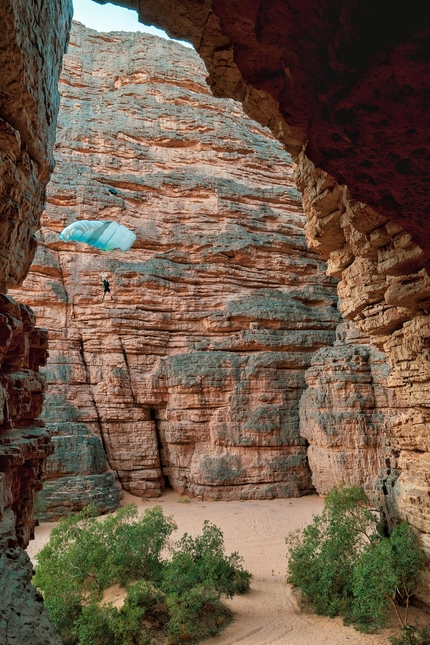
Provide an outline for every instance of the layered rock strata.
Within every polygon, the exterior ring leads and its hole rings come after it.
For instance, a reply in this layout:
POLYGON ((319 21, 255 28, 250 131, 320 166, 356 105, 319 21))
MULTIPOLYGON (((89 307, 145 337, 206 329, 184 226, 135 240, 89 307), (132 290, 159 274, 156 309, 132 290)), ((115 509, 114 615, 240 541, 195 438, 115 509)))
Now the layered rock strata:
POLYGON ((340 310, 344 318, 351 321, 379 347, 386 353, 392 368, 386 384, 404 409, 386 428, 378 487, 379 503, 389 523, 394 523, 407 518, 418 531, 424 549, 430 555, 427 537, 427 524, 430 513, 428 498, 427 464, 429 449, 426 437, 430 431, 429 400, 430 370, 427 351, 429 320, 428 311, 430 279, 425 268, 425 254, 404 229, 367 206, 352 199, 347 188, 340 186, 324 172, 316 170, 312 163, 302 161, 301 170, 297 175, 299 187, 303 189, 305 211, 308 215, 307 237, 310 248, 316 249, 328 259, 328 274, 339 278, 340 310))
MULTIPOLYGON (((375 497, 388 525, 407 519, 416 530, 426 555, 430 558, 430 545, 427 537, 430 514, 428 470, 430 421, 429 408, 430 373, 428 347, 430 281, 427 271, 426 254, 405 229, 361 202, 353 200, 346 186, 341 186, 301 155, 296 172, 297 185, 303 192, 303 205, 308 218, 306 233, 309 246, 327 258, 328 274, 339 278, 340 311, 345 319, 350 321, 378 347, 386 353, 391 369, 386 385, 391 400, 399 404, 398 414, 385 426, 381 455, 381 468, 376 486, 375 497)), ((419 596, 426 604, 430 602, 429 582, 425 582, 419 596)))
MULTIPOLYGON (((420 3, 413 3, 406 12, 402 6, 358 0, 291 0, 287 3, 280 0, 178 0, 115 0, 115 4, 135 9, 144 23, 157 25, 174 37, 190 40, 207 65, 210 85, 215 95, 233 97, 242 102, 247 113, 261 123, 268 126, 294 156, 305 146, 307 157, 318 167, 331 174, 339 184, 346 184, 354 198, 365 202, 387 218, 406 228, 430 252, 429 242, 421 237, 423 226, 428 230, 429 193, 427 185, 429 147, 426 136, 429 126, 427 87, 430 75, 428 48, 430 17, 427 8, 420 3)), ((101 5, 109 0, 95 0, 101 5)))
POLYGON ((37 519, 41 521, 51 521, 78 511, 91 503, 96 504, 100 513, 112 512, 118 507, 122 495, 120 486, 114 474, 108 466, 105 449, 101 437, 94 433, 87 423, 81 421, 79 409, 70 403, 61 391, 51 390, 51 382, 47 393, 43 418, 50 433, 54 451, 47 461, 44 479, 44 489, 39 494, 36 506, 37 519))
POLYGON ((45 364, 47 352, 47 332, 35 327, 34 314, 30 309, 4 294, 8 286, 20 284, 26 275, 36 249, 35 234, 44 205, 46 184, 53 166, 52 146, 54 142, 59 98, 57 86, 61 63, 68 36, 72 9, 70 0, 27 2, 4 0, 0 7, 0 59, 1 69, 0 96, 0 590, 0 642, 5 645, 28 643, 36 645, 61 644, 48 620, 41 597, 31 585, 33 567, 24 550, 33 534, 34 523, 33 508, 35 497, 42 484, 42 475, 47 457, 52 451, 49 433, 38 417, 42 408, 45 381, 39 372, 39 366, 45 364))
POLYGON ((36 420, 42 410, 45 379, 39 372, 39 366, 45 365, 47 354, 47 331, 35 328, 35 316, 29 308, 2 294, 0 298, 0 359, 1 363, 0 384, 0 589, 0 642, 6 644, 30 642, 37 644, 60 643, 48 621, 40 596, 30 584, 33 567, 28 557, 23 550, 34 535, 33 507, 37 491, 42 488, 42 476, 47 457, 53 450, 49 434, 42 421, 36 420))
POLYGON ((305 377, 308 388, 304 391, 300 403, 300 421, 301 435, 309 441, 308 457, 312 475, 312 482, 319 494, 327 494, 333 486, 346 482, 364 487, 370 499, 375 498, 375 484, 382 466, 382 452, 385 438, 407 407, 407 401, 400 399, 398 389, 389 387, 390 370, 386 355, 371 344, 370 338, 363 335, 352 323, 342 323, 337 327, 335 345, 317 351, 313 356, 305 377))
POLYGON ((0 235, 0 293, 4 293, 7 287, 20 285, 27 274, 36 249, 35 233, 39 227, 40 216, 44 206, 46 185, 54 164, 52 149, 55 140, 57 115, 59 103, 58 80, 71 22, 72 6, 71 0, 60 0, 54 3, 49 0, 41 0, 37 5, 18 0, 5 0, 0 7, 1 24, 0 45, 1 84, 0 89, 0 141, 1 161, 0 188, 2 199, 0 205, 1 228, 0 235))
POLYGON ((72 504, 76 501, 76 482, 102 474, 102 443, 110 464, 125 489, 140 495, 159 495, 167 482, 178 491, 208 498, 242 498, 304 495, 312 490, 306 454, 306 440, 299 435, 299 399, 305 386, 304 375, 314 351, 332 343, 337 322, 335 279, 324 277, 324 264, 306 248, 299 195, 284 178, 293 176, 290 158, 265 130, 247 118, 236 103, 214 99, 204 81, 204 69, 196 54, 178 44, 140 34, 100 34, 75 24, 61 81, 62 102, 55 156, 58 165, 50 186, 36 258, 20 296, 35 308, 39 321, 50 330, 50 359, 46 373, 49 386, 45 417, 59 449, 49 460, 49 477, 42 497, 48 514, 57 514, 58 494, 73 485, 72 504), (63 226, 81 218, 113 219, 132 228, 138 239, 130 252, 105 254, 84 245, 63 244, 58 236, 63 226), (109 278, 114 298, 102 301, 101 275, 109 278))
POLYGON ((339 294, 343 302, 342 313, 386 352, 393 369, 387 384, 397 390, 396 397, 406 409, 388 430, 379 489, 380 503, 390 524, 406 517, 419 532, 424 547, 430 555, 427 537, 430 514, 427 473, 429 421, 428 300, 429 219, 428 214, 430 195, 428 188, 429 154, 427 137, 429 108, 427 89, 430 70, 428 51, 429 14, 426 8, 416 2, 406 13, 403 8, 353 0, 313 2, 267 0, 254 2, 217 0, 144 1, 118 0, 117 4, 137 9, 141 20, 165 28, 172 36, 191 40, 207 65, 210 85, 216 95, 234 97, 242 102, 247 113, 266 126, 284 143, 297 162, 297 178, 309 224, 306 236, 312 247, 328 259, 330 273, 340 278, 339 294))

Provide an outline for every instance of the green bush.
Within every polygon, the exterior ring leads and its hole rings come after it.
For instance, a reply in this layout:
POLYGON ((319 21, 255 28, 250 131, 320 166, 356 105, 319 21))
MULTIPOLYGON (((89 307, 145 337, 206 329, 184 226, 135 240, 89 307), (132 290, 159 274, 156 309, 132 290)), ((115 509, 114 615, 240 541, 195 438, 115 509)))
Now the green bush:
POLYGON ((389 540, 382 539, 375 543, 366 546, 356 562, 353 569, 352 591, 353 595, 349 619, 362 631, 375 632, 385 625, 391 598, 395 595, 398 580, 394 570, 392 547, 389 540))
POLYGON ((216 634, 222 625, 228 623, 232 614, 221 602, 221 594, 230 598, 237 594, 243 593, 249 589, 251 574, 242 568, 242 558, 235 552, 226 557, 224 553, 223 534, 218 527, 205 520, 201 536, 194 538, 187 533, 177 542, 171 559, 166 566, 162 587, 168 596, 168 605, 171 616, 168 626, 171 635, 188 641, 194 638, 201 638, 216 634), (200 615, 200 623, 195 622, 195 615, 200 615))
POLYGON ((313 522, 303 530, 290 534, 286 540, 289 550, 289 563, 288 567, 289 581, 294 585, 300 588, 303 594, 318 614, 333 616, 347 613, 351 602, 354 565, 365 545, 375 533, 376 520, 371 512, 366 508, 367 500, 363 490, 357 487, 351 488, 334 488, 326 498, 322 516, 315 516, 313 522))
POLYGON ((116 645, 111 625, 118 610, 104 607, 93 602, 88 605, 82 607, 79 615, 72 626, 72 632, 75 638, 75 642, 82 643, 86 643, 86 645, 104 645, 106 642, 112 645, 116 645))
POLYGON ((137 607, 143 609, 145 615, 149 614, 154 615, 162 611, 166 601, 166 596, 161 590, 156 588, 151 582, 145 580, 141 580, 127 587, 127 595, 123 606, 133 608, 137 607))
POLYGON ((208 585, 199 585, 188 590, 181 594, 175 593, 168 596, 168 603, 169 613, 171 617, 167 626, 170 634, 174 639, 190 642, 194 642, 213 635, 219 632, 221 627, 227 625, 231 619, 231 611, 221 602, 219 593, 212 587, 208 585), (200 618, 196 622, 196 616, 200 618))
POLYGON ((404 626, 399 635, 393 636, 389 638, 390 642, 394 645, 430 645, 430 626, 427 626, 421 629, 411 626, 404 626))
POLYGON ((168 593, 173 593, 181 595, 201 585, 207 586, 214 589, 218 594, 224 594, 230 598, 239 593, 243 593, 249 589, 251 575, 242 568, 242 559, 236 551, 226 558, 224 551, 223 535, 220 529, 206 520, 203 526, 202 535, 194 538, 186 534, 177 542, 171 560, 166 566, 164 574, 163 589, 168 593))
POLYGON ((107 606, 92 603, 83 607, 80 615, 74 625, 73 629, 79 645, 150 645, 150 637, 143 628, 142 622, 145 611, 137 607, 132 609, 126 608, 118 609, 109 605, 107 606))
POLYGON ((340 486, 333 489, 326 498, 322 516, 315 516, 312 523, 302 531, 295 532, 286 538, 289 553, 288 580, 300 589, 303 597, 311 606, 316 613, 331 616, 339 615, 362 631, 376 631, 385 625, 390 604, 395 607, 401 625, 407 624, 407 612, 410 598, 414 593, 423 560, 416 538, 410 526, 405 523, 395 528, 388 539, 377 532, 377 520, 367 507, 367 499, 363 490, 359 487, 340 486), (404 606, 403 619, 398 610, 398 603, 404 606))
POLYGON ((90 506, 76 516, 63 520, 51 534, 50 541, 40 552, 33 582, 42 591, 50 617, 65 645, 148 645, 159 642, 169 634, 171 642, 177 642, 187 635, 188 642, 195 642, 220 630, 230 620, 230 612, 221 602, 221 595, 230 597, 249 588, 250 574, 244 570, 238 553, 225 556, 222 531, 205 521, 202 535, 192 538, 186 534, 173 547, 169 545, 169 539, 176 526, 172 518, 164 516, 161 507, 153 507, 138 519, 136 506, 129 505, 120 509, 116 514, 102 519, 96 518, 97 508, 90 506), (104 590, 117 583, 126 588, 127 594, 121 609, 100 603, 104 590), (162 555, 170 550, 170 558, 162 555))

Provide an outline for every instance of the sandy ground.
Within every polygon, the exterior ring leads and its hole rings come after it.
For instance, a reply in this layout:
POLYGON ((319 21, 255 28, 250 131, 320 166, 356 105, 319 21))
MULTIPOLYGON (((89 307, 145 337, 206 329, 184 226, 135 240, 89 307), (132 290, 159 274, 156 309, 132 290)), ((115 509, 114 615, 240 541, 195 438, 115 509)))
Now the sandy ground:
MULTIPOLYGON (((393 619, 391 628, 377 635, 362 635, 350 627, 344 627, 340 619, 332 619, 301 613, 291 588, 285 581, 286 569, 286 553, 285 536, 289 531, 303 527, 311 521, 313 514, 321 513, 323 502, 317 495, 298 499, 236 502, 201 502, 193 499, 188 503, 181 503, 179 495, 170 490, 161 498, 153 500, 136 498, 126 493, 122 503, 134 502, 138 506, 139 512, 158 504, 162 506, 166 515, 173 515, 178 526, 177 537, 185 532, 195 535, 200 532, 204 520, 208 519, 221 528, 224 534, 227 553, 237 550, 244 558, 245 567, 253 574, 250 592, 228 601, 236 619, 219 636, 204 641, 205 645, 388 645, 388 636, 399 630, 393 619)), ((32 560, 49 538, 49 533, 57 523, 45 523, 36 528, 36 536, 27 549, 32 560)), ((428 623, 428 618, 412 608, 411 621, 420 625, 428 623)), ((113 596, 122 594, 114 588, 111 600, 117 600, 113 596)))

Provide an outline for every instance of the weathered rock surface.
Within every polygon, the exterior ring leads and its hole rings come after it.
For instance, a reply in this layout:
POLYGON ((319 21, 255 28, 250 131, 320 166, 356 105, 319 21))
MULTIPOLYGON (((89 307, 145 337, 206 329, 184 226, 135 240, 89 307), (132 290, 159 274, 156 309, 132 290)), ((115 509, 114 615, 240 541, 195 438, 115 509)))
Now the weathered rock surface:
POLYGON ((26 2, 15 0, 4 0, 0 7, 0 59, 1 71, 0 94, 0 591, 0 641, 2 645, 20 645, 27 642, 36 645, 60 645, 60 641, 49 622, 40 597, 31 585, 32 565, 23 550, 32 536, 34 527, 33 506, 36 494, 42 485, 42 474, 47 457, 52 451, 49 433, 42 422, 37 419, 42 409, 45 380, 39 373, 39 366, 45 364, 48 333, 35 327, 34 314, 29 308, 4 295, 7 286, 20 284, 26 275, 36 249, 35 234, 44 205, 46 184, 53 166, 52 146, 54 141, 59 100, 57 85, 61 62, 67 40, 72 8, 69 0, 26 2))
MULTIPOLYGON (((430 518, 429 485, 427 471, 429 451, 426 438, 430 431, 429 399, 430 383, 430 370, 428 356, 430 280, 426 268, 426 255, 403 228, 364 204, 352 199, 347 188, 340 186, 324 172, 317 169, 302 156, 297 169, 298 186, 303 190, 303 202, 308 218, 306 235, 310 248, 317 250, 328 259, 328 274, 339 278, 340 311, 347 320, 351 321, 380 348, 387 354, 391 368, 386 384, 390 391, 389 401, 397 401, 401 412, 386 425, 377 488, 378 503, 390 525, 406 518, 416 529, 425 552, 430 555, 426 526, 430 518)), ((421 593, 422 600, 430 602, 429 584, 421 593)))
POLYGON ((314 351, 333 342, 337 321, 335 281, 324 276, 324 264, 305 245, 301 204, 296 190, 284 179, 292 176, 291 160, 268 132, 247 118, 236 103, 214 99, 204 81, 204 69, 196 54, 180 45, 142 34, 100 34, 76 24, 60 85, 62 100, 56 149, 57 168, 51 183, 36 258, 20 295, 35 308, 39 320, 50 332, 50 358, 46 373, 49 385, 45 417, 59 451, 49 459, 49 478, 43 498, 48 513, 53 513, 73 481, 103 475, 102 441, 109 463, 125 489, 139 495, 159 495, 167 480, 176 490, 203 497, 241 498, 304 495, 312 490, 306 455, 306 440, 299 436, 299 399, 305 386, 304 375, 314 351), (130 252, 105 254, 89 247, 62 243, 58 234, 63 227, 79 218, 113 219, 129 226, 139 237, 130 252), (100 274, 110 278, 114 300, 101 302, 100 274))
POLYGON ((56 634, 49 620, 44 606, 42 597, 31 584, 33 573, 33 566, 28 556, 22 548, 15 529, 16 519, 14 513, 11 509, 5 509, 0 520, 0 582, 2 590, 0 608, 0 643, 7 645, 29 643, 39 645, 61 645, 62 641, 56 634))
POLYGON ((266 0, 262 2, 171 0, 119 0, 115 3, 138 10, 141 20, 165 28, 171 36, 190 39, 207 65, 210 86, 216 95, 238 98, 249 115, 270 128, 297 160, 296 178, 308 219, 307 238, 311 248, 328 259, 329 274, 341 278, 339 289, 343 316, 354 323, 386 352, 393 369, 387 385, 397 390, 395 397, 405 410, 388 430, 380 482, 380 502, 389 523, 407 517, 419 532, 424 546, 428 551, 426 523, 430 517, 429 484, 425 475, 428 456, 425 437, 429 434, 428 396, 430 379, 428 354, 429 296, 428 258, 429 254, 428 126, 429 106, 426 91, 430 69, 427 44, 429 25, 429 12, 417 3, 409 10, 353 0, 314 2, 266 0))
POLYGON ((40 597, 30 583, 33 569, 30 560, 23 550, 33 536, 34 527, 33 506, 37 491, 42 488, 42 476, 47 456, 53 451, 49 434, 42 421, 36 419, 42 410, 45 379, 39 372, 39 366, 45 365, 47 353, 47 331, 34 328, 35 316, 29 308, 0 293, 0 360, 1 364, 0 381, 0 590, 0 642, 6 645, 29 642, 42 645, 60 642, 48 620, 40 597))
MULTIPOLYGON (((415 3, 405 11, 403 7, 358 0, 290 0, 287 4, 281 0, 174 0, 115 0, 116 4, 136 9, 144 23, 158 25, 174 37, 190 39, 208 67, 210 86, 216 95, 234 97, 242 102, 248 114, 271 129, 295 157, 305 144, 307 155, 316 165, 332 175, 341 184, 346 184, 354 198, 365 202, 387 218, 401 225, 430 251, 428 239, 422 239, 423 226, 428 230, 429 192, 427 186, 429 148, 423 137, 429 127, 428 97, 426 93, 430 73, 427 43, 430 26, 430 17, 425 5, 415 3)), ((104 5, 109 0, 95 0, 104 5)))
POLYGON ((105 450, 101 438, 93 433, 85 423, 80 422, 78 410, 64 399, 48 391, 47 400, 43 417, 50 432, 54 450, 47 462, 44 487, 39 494, 37 504, 37 516, 40 521, 59 519, 83 508, 90 503, 96 503, 101 513, 113 511, 118 507, 121 495, 120 487, 113 474, 108 468, 105 450))
POLYGON ((343 323, 338 326, 334 346, 320 349, 312 357, 311 365, 305 376, 308 387, 303 393, 300 403, 300 419, 301 435, 309 441, 308 458, 312 473, 312 482, 319 494, 327 494, 333 486, 345 482, 364 487, 371 500, 374 496, 376 480, 381 469, 382 445, 386 434, 403 412, 407 402, 397 400, 398 390, 388 387, 390 368, 386 361, 386 355, 371 344, 370 339, 362 334, 350 323, 343 323))
POLYGON ((241 2, 180 0, 176 2, 121 0, 117 3, 137 9, 143 21, 155 23, 176 37, 190 38, 207 64, 212 89, 217 95, 237 97, 255 119, 268 126, 298 161, 297 178, 308 220, 307 238, 312 248, 327 257, 330 274, 341 278, 339 289, 344 317, 353 322, 386 352, 393 368, 387 385, 397 390, 395 397, 406 409, 388 429, 380 483, 380 503, 390 523, 407 517, 420 533, 423 545, 428 552, 426 521, 430 518, 429 485, 425 474, 428 455, 425 438, 429 433, 428 396, 430 379, 428 355, 429 296, 427 275, 429 254, 428 119, 430 114, 426 90, 430 69, 427 44, 429 27, 429 12, 417 3, 408 10, 367 2, 326 0, 322 3, 269 0, 261 2, 241 2))
POLYGON ((0 205, 1 226, 0 231, 0 293, 5 293, 6 287, 21 284, 27 273, 36 249, 35 233, 39 227, 40 216, 44 206, 46 185, 53 167, 52 149, 55 139, 59 97, 57 85, 70 25, 72 9, 71 0, 60 0, 54 3, 49 0, 41 0, 38 4, 17 0, 5 0, 0 6, 0 18, 2 26, 0 37, 0 63, 1 69, 0 102, 0 192, 2 197, 0 205))

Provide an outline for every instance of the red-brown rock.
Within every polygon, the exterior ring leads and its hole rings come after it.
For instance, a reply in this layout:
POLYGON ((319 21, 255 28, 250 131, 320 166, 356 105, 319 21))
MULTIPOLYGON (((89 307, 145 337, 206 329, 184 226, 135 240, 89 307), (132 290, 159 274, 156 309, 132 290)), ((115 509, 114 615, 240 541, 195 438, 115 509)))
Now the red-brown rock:
POLYGON ((53 166, 52 146, 54 142, 59 98, 57 86, 61 63, 67 40, 72 9, 70 0, 31 2, 4 0, 0 7, 0 64, 1 72, 0 95, 0 590, 0 642, 5 645, 28 643, 36 645, 58 645, 60 641, 48 619, 40 596, 31 585, 33 566, 23 550, 32 536, 34 527, 33 508, 36 493, 41 488, 46 459, 53 449, 47 429, 37 418, 42 410, 45 379, 39 373, 39 366, 45 365, 47 353, 47 333, 35 327, 34 314, 29 308, 4 295, 8 286, 21 284, 27 273, 36 249, 35 235, 44 206, 46 184, 53 166))
POLYGON ((39 595, 30 584, 33 568, 28 556, 23 551, 34 534, 33 506, 37 493, 42 487, 42 477, 46 464, 46 460, 53 450, 49 434, 43 422, 37 419, 42 410, 45 379, 39 372, 39 366, 45 366, 47 355, 47 332, 34 327, 35 317, 31 310, 8 296, 0 294, 0 475, 0 584, 2 591, 0 598, 0 642, 10 645, 15 642, 31 642, 38 645, 59 644, 59 640, 49 622, 39 595))
POLYGON ((387 432, 386 453, 379 486, 380 502, 389 523, 407 517, 419 532, 424 546, 428 550, 425 523, 430 515, 425 467, 428 451, 421 452, 412 436, 415 431, 423 438, 430 427, 427 413, 429 388, 428 333, 429 293, 427 272, 429 253, 429 148, 427 140, 429 109, 427 86, 430 73, 428 50, 429 14, 423 3, 407 7, 343 0, 280 2, 276 0, 245 2, 178 0, 137 1, 123 0, 117 3, 137 9, 142 20, 167 29, 173 36, 191 39, 208 67, 211 87, 217 95, 236 97, 252 117, 271 128, 274 134, 298 158, 297 177, 308 219, 307 238, 311 248, 327 257, 329 274, 340 278, 341 313, 387 352, 391 364, 390 387, 397 389, 396 398, 408 409, 387 432))
POLYGON ((407 407, 407 401, 398 399, 399 393, 398 389, 390 387, 389 378, 390 371, 385 354, 374 347, 367 338, 351 324, 343 323, 337 327, 337 338, 333 346, 321 349, 313 355, 311 365, 305 376, 308 387, 303 393, 300 403, 300 419, 301 435, 309 441, 308 458, 312 473, 312 481, 318 493, 327 494, 333 486, 345 483, 363 486, 370 499, 374 497, 376 480, 381 471, 383 454, 382 447, 384 438, 395 425, 407 407))
MULTIPOLYGON (((306 441, 300 437, 298 404, 313 351, 332 342, 337 321, 335 281, 324 276, 324 265, 305 245, 301 207, 296 190, 285 178, 292 177, 291 160, 269 133, 247 118, 236 103, 212 98, 205 83, 203 66, 193 51, 178 44, 140 34, 99 34, 76 24, 61 81, 62 102, 56 151, 57 168, 50 186, 38 253, 23 290, 15 293, 35 308, 39 322, 50 330, 51 355, 46 374, 49 385, 45 417, 59 451, 49 461, 49 476, 44 497, 48 513, 56 514, 61 503, 59 488, 72 489, 68 507, 78 507, 87 497, 76 488, 80 475, 72 470, 66 451, 74 451, 84 436, 102 442, 109 462, 124 488, 139 495, 159 495, 167 480, 177 490, 202 497, 241 498, 304 495, 312 490, 306 455, 306 441), (130 252, 106 254, 86 246, 61 243, 58 234, 64 226, 78 218, 113 219, 130 227, 139 237, 130 252), (102 301, 100 274, 109 277, 114 299, 102 301)), ((81 451, 80 467, 85 478, 95 476, 103 466, 88 471, 86 452, 81 451)))
MULTIPOLYGON (((351 195, 405 228, 430 253, 429 241, 422 237, 423 227, 428 231, 429 192, 427 186, 429 148, 423 135, 429 128, 427 87, 430 73, 427 43, 430 29, 428 9, 421 3, 414 3, 406 12, 402 6, 358 0, 292 0, 286 3, 281 0, 205 0, 148 0, 144 3, 133 0, 117 0, 117 4, 137 9, 142 21, 165 29, 173 36, 191 40, 207 65, 211 87, 216 95, 234 97, 243 102, 245 109, 253 118, 269 126, 295 157, 304 145, 307 155, 316 165, 332 175, 338 183, 347 185, 351 195)), ((108 0, 95 0, 103 5, 108 0)))

